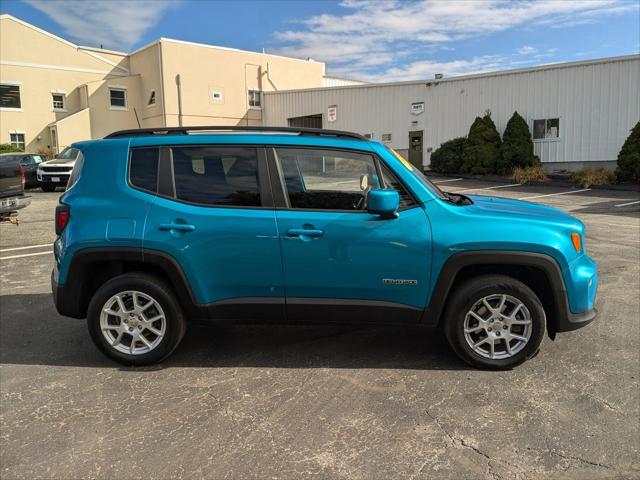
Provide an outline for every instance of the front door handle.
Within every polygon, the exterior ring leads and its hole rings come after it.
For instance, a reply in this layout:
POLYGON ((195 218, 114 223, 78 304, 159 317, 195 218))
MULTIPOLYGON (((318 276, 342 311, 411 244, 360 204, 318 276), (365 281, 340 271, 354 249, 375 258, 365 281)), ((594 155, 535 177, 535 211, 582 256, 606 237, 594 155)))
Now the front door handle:
POLYGON ((291 228, 286 231, 288 236, 297 237, 304 237, 302 236, 311 237, 319 237, 323 235, 325 231, 318 229, 313 229, 295 228, 291 228))
POLYGON ((170 230, 179 231, 183 231, 188 232, 193 231, 197 228, 195 226, 190 224, 176 223, 163 223, 158 226, 159 230, 166 231, 172 231, 170 230))

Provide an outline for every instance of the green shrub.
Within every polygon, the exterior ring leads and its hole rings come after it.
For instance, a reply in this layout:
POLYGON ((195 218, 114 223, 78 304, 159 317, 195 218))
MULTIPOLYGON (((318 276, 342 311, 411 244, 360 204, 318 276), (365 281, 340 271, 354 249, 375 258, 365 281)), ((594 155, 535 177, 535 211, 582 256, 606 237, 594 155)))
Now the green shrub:
POLYGON ((632 129, 630 134, 623 145, 618 155, 617 166, 615 174, 619 182, 640 182, 640 121, 632 129))
POLYGON ((532 181, 544 181, 548 179, 545 172, 541 165, 533 165, 535 166, 521 167, 515 167, 512 173, 512 177, 515 182, 522 184, 526 184, 532 181))
POLYGON ((496 163, 499 156, 499 151, 501 142, 499 134, 491 117, 488 111, 483 118, 476 117, 471 127, 466 141, 463 146, 462 153, 462 164, 459 173, 482 174, 488 174, 495 173, 496 169, 496 163))
POLYGON ((448 174, 459 173, 462 162, 462 152, 463 146, 466 141, 465 137, 459 137, 444 143, 432 153, 431 158, 430 169, 438 173, 448 174))
POLYGON ((0 153, 6 153, 21 152, 22 150, 9 144, 0 144, 0 153))
POLYGON ((615 174, 604 168, 586 168, 574 172, 571 178, 573 182, 585 188, 588 188, 595 185, 603 185, 610 184, 615 182, 615 174))
POLYGON ((524 119, 516 110, 508 122, 505 130, 500 148, 500 154, 496 164, 496 172, 500 175, 508 175, 517 167, 524 168, 536 165, 530 129, 524 119))

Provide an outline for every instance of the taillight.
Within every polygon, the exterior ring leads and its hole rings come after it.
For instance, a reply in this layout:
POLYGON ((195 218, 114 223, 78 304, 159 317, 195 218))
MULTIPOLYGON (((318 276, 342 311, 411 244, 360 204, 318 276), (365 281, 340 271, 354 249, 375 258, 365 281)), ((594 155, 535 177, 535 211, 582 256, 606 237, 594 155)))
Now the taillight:
POLYGON ((26 185, 26 180, 24 167, 21 165, 19 165, 19 170, 21 186, 21 189, 24 190, 26 185))
POLYGON ((56 207, 55 214, 55 231, 56 235, 60 235, 68 223, 70 216, 70 209, 68 205, 61 204, 56 207))

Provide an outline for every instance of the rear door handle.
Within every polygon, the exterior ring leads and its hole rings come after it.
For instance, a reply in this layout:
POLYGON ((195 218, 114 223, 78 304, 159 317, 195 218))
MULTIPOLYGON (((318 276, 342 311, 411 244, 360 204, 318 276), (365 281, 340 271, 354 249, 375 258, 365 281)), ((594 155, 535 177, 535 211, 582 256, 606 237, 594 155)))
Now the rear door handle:
POLYGON ((319 237, 323 235, 325 231, 318 229, 313 229, 295 228, 291 228, 286 231, 288 236, 298 237, 300 236, 315 237, 319 237))
POLYGON ((183 231, 188 232, 193 231, 197 228, 193 225, 180 223, 163 223, 158 226, 159 230, 166 231, 174 230, 177 231, 183 231))

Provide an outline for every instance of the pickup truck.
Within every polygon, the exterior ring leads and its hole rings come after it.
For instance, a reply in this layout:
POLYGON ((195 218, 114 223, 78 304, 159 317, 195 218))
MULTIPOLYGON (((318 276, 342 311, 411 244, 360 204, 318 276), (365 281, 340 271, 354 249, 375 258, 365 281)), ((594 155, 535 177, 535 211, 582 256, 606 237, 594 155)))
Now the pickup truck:
POLYGON ((40 184, 42 190, 46 192, 53 192, 58 187, 66 187, 68 181, 76 161, 80 152, 75 148, 67 147, 53 159, 39 164, 37 170, 37 180, 40 184))
POLYGON ((24 190, 26 181, 24 168, 16 158, 12 156, 0 156, 0 221, 9 220, 15 215, 16 211, 29 205, 31 201, 30 197, 24 195, 24 190))

